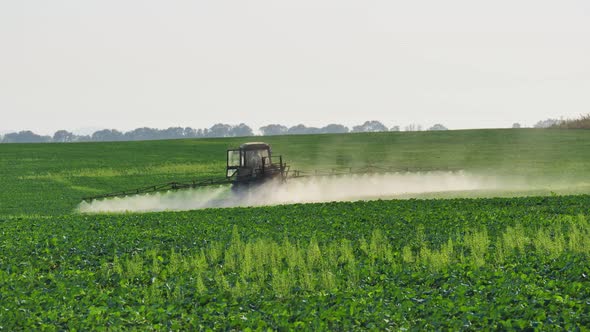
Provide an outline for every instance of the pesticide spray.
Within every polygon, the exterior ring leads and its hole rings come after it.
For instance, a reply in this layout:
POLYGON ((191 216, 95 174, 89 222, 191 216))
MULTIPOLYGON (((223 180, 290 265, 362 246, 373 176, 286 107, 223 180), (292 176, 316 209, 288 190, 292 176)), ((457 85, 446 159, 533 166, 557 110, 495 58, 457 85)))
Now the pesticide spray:
POLYGON ((109 212, 130 212, 175 211, 220 207, 237 207, 320 202, 366 200, 384 198, 407 198, 429 193, 454 192, 467 192, 485 190, 497 190, 512 187, 516 188, 515 184, 502 183, 495 178, 459 172, 438 172, 370 174, 291 179, 286 183, 268 182, 241 193, 233 193, 228 186, 168 192, 93 201, 89 203, 82 202, 77 210, 84 213, 109 212))

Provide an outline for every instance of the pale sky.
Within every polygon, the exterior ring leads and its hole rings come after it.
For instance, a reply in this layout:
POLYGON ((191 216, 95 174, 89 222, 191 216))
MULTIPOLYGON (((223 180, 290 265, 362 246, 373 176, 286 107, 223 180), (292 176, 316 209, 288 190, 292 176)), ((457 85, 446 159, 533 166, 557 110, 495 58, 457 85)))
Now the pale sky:
POLYGON ((508 127, 515 121, 529 126, 545 118, 570 117, 590 113, 590 0, 503 0, 487 1, 465 0, 402 1, 382 0, 265 0, 164 1, 146 0, 37 0, 0 0, 0 132, 29 129, 42 134, 87 127, 126 130, 144 126, 162 128, 173 126, 209 127, 218 122, 233 124, 243 122, 255 128, 270 123, 316 126, 337 123, 352 126, 367 120, 380 120, 388 126, 416 123, 428 126, 439 122, 452 129, 508 127))

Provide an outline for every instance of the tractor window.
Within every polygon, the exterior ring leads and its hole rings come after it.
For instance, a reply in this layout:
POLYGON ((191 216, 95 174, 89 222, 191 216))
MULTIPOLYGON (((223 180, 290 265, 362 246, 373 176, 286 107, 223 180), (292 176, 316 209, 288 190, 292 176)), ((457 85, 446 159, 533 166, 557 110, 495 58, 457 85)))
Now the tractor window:
POLYGON ((227 165, 228 166, 233 166, 235 167, 240 166, 240 151, 238 150, 228 150, 227 165))
POLYGON ((231 177, 237 172, 237 169, 227 169, 226 172, 226 177, 230 178, 231 177))
POLYGON ((262 150, 253 150, 245 151, 245 166, 249 167, 253 169, 258 169, 262 168, 262 162, 264 157, 265 166, 268 166, 270 163, 268 150, 264 149, 262 150))
POLYGON ((262 157, 264 157, 265 167, 266 167, 270 166, 271 162, 271 158, 269 152, 269 150, 262 150, 262 157))
POLYGON ((227 153, 227 160, 226 177, 230 178, 231 177, 237 172, 237 170, 240 166, 240 151, 238 150, 228 150, 227 153))

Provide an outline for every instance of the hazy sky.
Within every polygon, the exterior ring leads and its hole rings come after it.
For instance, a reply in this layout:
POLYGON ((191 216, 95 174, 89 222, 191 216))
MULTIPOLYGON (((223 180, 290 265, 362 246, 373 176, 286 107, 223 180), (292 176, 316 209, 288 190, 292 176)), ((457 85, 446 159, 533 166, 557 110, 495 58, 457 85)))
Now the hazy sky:
POLYGON ((517 121, 527 125, 551 117, 573 117, 590 112, 590 0, 503 0, 487 1, 465 0, 425 1, 359 0, 176 1, 146 0, 64 0, 14 1, 4 0, 0 2, 0 131, 29 129, 45 134, 61 129, 92 127, 127 130, 143 126, 162 128, 172 126, 208 127, 219 122, 234 124, 244 122, 255 128, 268 123, 323 125, 336 122, 351 126, 372 118, 393 125, 442 123, 451 128, 506 127, 517 121))

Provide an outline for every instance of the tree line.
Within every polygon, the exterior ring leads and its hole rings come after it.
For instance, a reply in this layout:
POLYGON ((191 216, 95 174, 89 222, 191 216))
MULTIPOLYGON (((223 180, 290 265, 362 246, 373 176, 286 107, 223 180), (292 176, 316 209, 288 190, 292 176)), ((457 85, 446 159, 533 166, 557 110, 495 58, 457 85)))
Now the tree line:
MULTIPOLYGON (((581 115, 577 118, 571 118, 563 119, 565 118, 557 119, 551 118, 544 120, 539 121, 533 125, 533 128, 544 129, 590 129, 590 114, 584 114, 586 115, 581 115)), ((512 128, 521 128, 522 126, 518 123, 514 123, 512 128)))
MULTIPOLYGON (((209 128, 199 129, 188 127, 172 127, 165 129, 160 129, 144 127, 125 132, 114 129, 105 129, 97 131, 90 135, 78 135, 65 130, 59 130, 52 136, 38 135, 31 131, 24 131, 9 133, 0 138, 0 143, 52 143, 118 141, 160 140, 167 139, 196 138, 239 137, 255 136, 253 129, 244 123, 233 125, 218 123, 209 128)), ((390 131, 400 131, 400 126, 394 126, 389 128, 379 121, 372 120, 350 128, 340 124, 330 124, 323 127, 309 127, 301 124, 290 127, 278 124, 270 124, 259 128, 260 136, 287 135, 316 134, 343 133, 381 132, 390 131)), ((421 131, 423 126, 412 124, 404 127, 404 131, 421 131)), ((436 124, 427 130, 448 130, 444 125, 436 124)))

